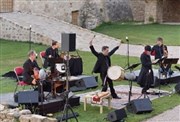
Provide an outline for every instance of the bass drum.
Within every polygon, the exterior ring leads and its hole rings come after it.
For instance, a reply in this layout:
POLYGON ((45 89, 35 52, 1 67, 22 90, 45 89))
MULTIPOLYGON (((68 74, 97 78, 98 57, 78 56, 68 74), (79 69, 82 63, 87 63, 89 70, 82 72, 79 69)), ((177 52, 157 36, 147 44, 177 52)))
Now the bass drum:
POLYGON ((122 80, 123 80, 125 75, 124 70, 122 67, 118 66, 112 66, 108 68, 107 74, 110 79, 115 81, 122 80))
POLYGON ((63 63, 57 63, 56 66, 57 71, 59 71, 61 73, 65 73, 66 71, 66 65, 63 63))

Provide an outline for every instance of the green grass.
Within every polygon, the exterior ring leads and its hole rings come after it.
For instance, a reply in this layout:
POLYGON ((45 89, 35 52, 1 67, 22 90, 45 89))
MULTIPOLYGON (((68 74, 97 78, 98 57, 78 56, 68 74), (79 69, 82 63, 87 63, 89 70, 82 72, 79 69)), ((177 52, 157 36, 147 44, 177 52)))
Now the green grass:
MULTIPOLYGON (((6 72, 12 70, 16 66, 22 66, 22 65, 27 58, 28 47, 28 43, 19 42, 15 42, 6 40, 0 40, 0 75, 1 75, 6 72)), ((145 114, 139 115, 135 115, 127 112, 128 116, 126 119, 127 122, 138 122, 146 119, 161 113, 164 111, 174 107, 180 104, 180 100, 178 95, 176 94, 175 94, 170 97, 168 96, 157 99, 152 101, 154 110, 152 113, 145 114)), ((105 120, 102 120, 106 117, 107 113, 111 111, 112 110, 108 110, 108 108, 104 107, 104 112, 103 114, 99 114, 99 107, 90 107, 90 105, 88 105, 87 112, 83 112, 83 105, 81 102, 81 105, 77 107, 74 108, 74 111, 79 113, 80 115, 78 118, 80 122, 101 122, 105 120)), ((85 52, 79 51, 79 53, 83 60, 83 66, 84 74, 91 74, 92 69, 96 59, 90 52, 85 52)), ((16 84, 15 80, 14 80, 7 78, 2 78, 1 76, 0 83, 0 93, 2 93, 13 92, 16 84)), ((126 58, 125 56, 117 55, 113 55, 112 58, 112 64, 114 65, 118 65, 122 67, 126 67, 126 58)), ((40 51, 44 50, 48 47, 47 46, 35 44, 33 44, 32 47, 34 49, 39 53, 40 51)), ((128 85, 129 82, 124 80, 119 82, 114 82, 115 85, 128 85)), ((139 62, 139 58, 134 57, 130 57, 130 60, 131 64, 139 62)), ((162 86, 161 89, 165 89, 166 90, 171 91, 174 86, 176 84, 170 84, 171 88, 167 86, 162 86)), ((99 89, 102 87, 98 87, 94 89, 89 89, 84 91, 76 92, 76 94, 81 93, 87 92, 99 89)), ((39 57, 38 62, 41 67, 41 62, 39 57)), ((137 86, 137 84, 133 82, 133 86, 137 86)), ((99 80, 98 84, 101 85, 101 81, 99 80)), ((60 115, 61 114, 57 113, 56 116, 60 115)), ((69 121, 74 122, 74 120, 69 121)), ((136 68, 139 69, 140 67, 136 68)))
POLYGON ((156 24, 147 24, 129 23, 115 22, 113 23, 104 23, 96 28, 95 27, 94 31, 120 39, 124 42, 122 43, 126 43, 125 37, 128 36, 131 44, 151 44, 151 45, 155 44, 155 41, 157 37, 163 37, 164 41, 164 44, 168 45, 172 45, 175 46, 180 45, 180 25, 174 25, 156 24))

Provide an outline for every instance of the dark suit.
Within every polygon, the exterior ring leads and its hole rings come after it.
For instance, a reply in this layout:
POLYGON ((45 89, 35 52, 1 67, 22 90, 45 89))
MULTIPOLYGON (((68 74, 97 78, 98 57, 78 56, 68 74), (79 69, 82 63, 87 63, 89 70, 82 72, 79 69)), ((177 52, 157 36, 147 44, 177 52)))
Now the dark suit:
POLYGON ((96 52, 93 46, 90 46, 91 51, 97 58, 96 64, 95 65, 93 69, 93 72, 96 73, 100 73, 100 76, 103 83, 102 82, 103 86, 102 91, 107 91, 107 83, 108 83, 110 88, 111 94, 113 97, 117 97, 117 96, 114 89, 112 80, 111 79, 107 77, 107 72, 108 68, 112 65, 111 64, 110 56, 114 54, 115 52, 119 47, 120 46, 115 47, 114 49, 110 51, 108 55, 106 56, 101 53, 96 52))
POLYGON ((163 55, 163 44, 162 46, 154 45, 152 49, 151 54, 155 56, 155 59, 161 59, 163 55))
MULTIPOLYGON (((33 85, 32 82, 34 78, 31 76, 34 75, 34 71, 33 70, 35 67, 40 70, 40 69, 36 61, 33 61, 33 62, 29 59, 27 60, 26 60, 23 66, 24 69, 23 74, 23 81, 30 85, 33 85)), ((51 86, 50 82, 44 81, 42 83, 43 87, 43 91, 50 91, 51 90, 51 86)), ((41 81, 38 81, 37 83, 38 85, 38 89, 40 93, 41 91, 41 86, 39 85, 42 85, 38 83, 41 81)))
POLYGON ((140 73, 138 77, 138 81, 137 79, 139 85, 144 88, 143 91, 144 91, 148 90, 153 82, 154 79, 153 78, 152 64, 150 56, 149 55, 148 56, 145 52, 141 54, 140 61, 141 59, 142 67, 140 73))
POLYGON ((46 49, 46 53, 45 57, 44 66, 42 67, 47 68, 49 65, 51 67, 51 71, 54 72, 55 65, 55 61, 54 63, 53 60, 50 59, 54 59, 54 61, 59 58, 60 57, 58 53, 58 49, 53 49, 52 47, 48 47, 50 48, 46 49), (51 55, 51 58, 48 57, 51 55))
POLYGON ((36 61, 34 61, 32 62, 29 58, 28 61, 27 59, 23 65, 24 70, 23 73, 23 81, 29 84, 32 84, 33 78, 30 76, 34 75, 33 69, 36 67, 36 68, 40 69, 36 61))

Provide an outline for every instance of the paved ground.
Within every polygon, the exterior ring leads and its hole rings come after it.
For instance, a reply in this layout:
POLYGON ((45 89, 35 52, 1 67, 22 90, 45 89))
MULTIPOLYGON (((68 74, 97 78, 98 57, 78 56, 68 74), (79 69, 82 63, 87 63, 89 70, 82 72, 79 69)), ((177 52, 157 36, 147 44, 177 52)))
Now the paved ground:
POLYGON ((152 118, 145 121, 143 122, 180 122, 180 105, 178 106, 177 106, 174 108, 170 110, 168 110, 163 113, 152 118))

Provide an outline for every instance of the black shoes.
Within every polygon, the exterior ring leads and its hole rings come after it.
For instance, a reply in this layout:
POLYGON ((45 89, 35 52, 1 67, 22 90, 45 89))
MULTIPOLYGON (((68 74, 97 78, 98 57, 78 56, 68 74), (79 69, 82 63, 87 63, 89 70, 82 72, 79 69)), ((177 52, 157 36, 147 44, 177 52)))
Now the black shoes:
POLYGON ((121 97, 117 96, 112 97, 115 99, 121 99, 121 97))

